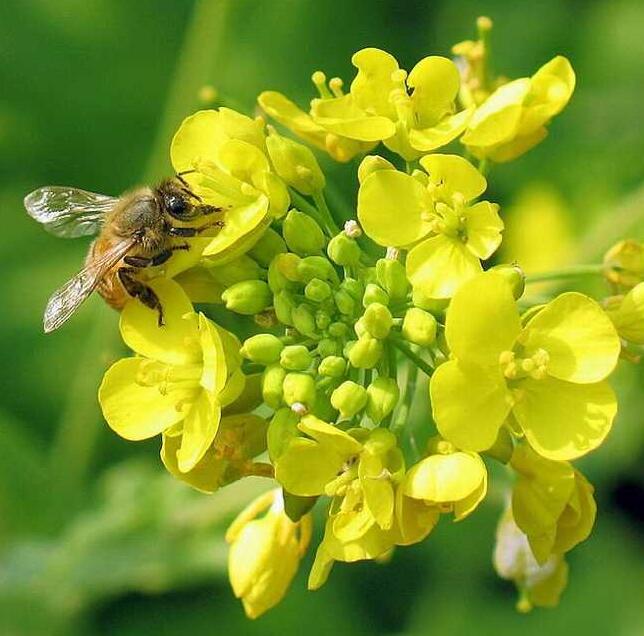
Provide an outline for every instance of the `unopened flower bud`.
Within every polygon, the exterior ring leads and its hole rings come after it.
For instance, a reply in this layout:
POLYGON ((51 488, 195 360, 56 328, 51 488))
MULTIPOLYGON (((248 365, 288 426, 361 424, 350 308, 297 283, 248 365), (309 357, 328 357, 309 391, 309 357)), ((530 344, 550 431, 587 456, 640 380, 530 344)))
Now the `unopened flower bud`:
POLYGON ((307 284, 304 291, 306 298, 315 302, 321 302, 329 298, 332 292, 330 285, 325 281, 315 278, 310 281, 307 284))
POLYGON ((356 310, 357 301, 346 291, 341 289, 334 294, 334 300, 337 307, 341 314, 348 316, 352 316, 356 310))
POLYGON ((361 301, 364 291, 364 287, 361 281, 350 277, 346 277, 342 282, 340 286, 342 290, 346 291, 348 293, 357 301, 361 301))
POLYGON ((387 160, 378 155, 366 155, 358 168, 358 178, 361 185, 369 175, 379 170, 396 170, 395 166, 387 160))
POLYGON ((361 228, 357 221, 353 219, 348 219, 344 224, 343 228, 343 232, 346 236, 354 239, 360 237, 363 233, 361 228))
POLYGON ((267 228, 254 246, 249 250, 248 255, 263 267, 268 267, 274 258, 279 254, 287 251, 286 245, 282 237, 276 231, 271 228, 267 228))
POLYGON ((278 364, 273 364, 264 371, 262 378, 262 396, 265 403, 270 407, 274 409, 278 409, 282 406, 283 394, 283 385, 286 375, 286 371, 278 364))
POLYGON ((415 306, 430 312, 435 315, 440 315, 447 307, 449 303, 449 299, 439 299, 428 297, 420 286, 412 288, 412 301, 415 306))
POLYGON ((430 313, 415 307, 409 309, 405 314, 402 327, 402 335, 408 341, 423 347, 431 345, 436 340, 437 326, 437 322, 434 316, 430 313))
POLYGON ((342 232, 331 238, 327 247, 327 253, 330 259, 339 266, 352 266, 358 263, 360 258, 360 248, 354 238, 350 238, 346 233, 342 232))
POLYGON ((318 374, 329 377, 338 378, 343 377, 346 371, 346 360, 342 357, 334 355, 330 355, 322 359, 318 367, 318 374))
POLYGON ((271 334, 266 333, 262 334, 258 334, 247 339, 244 343, 240 350, 240 354, 253 362, 267 366, 277 361, 284 346, 280 339, 271 334))
POLYGON ((373 337, 381 340, 387 338, 393 324, 393 318, 389 308, 378 302, 373 302, 366 309, 361 320, 363 321, 366 331, 373 337))
POLYGON ((406 274, 404 265, 398 260, 385 258, 386 259, 379 259, 376 264, 376 274, 379 285, 388 293, 390 298, 395 301, 404 299, 406 297, 410 287, 406 274))
POLYGON ((262 277, 263 270, 253 259, 246 255, 242 255, 224 265, 208 267, 209 272, 216 282, 225 287, 229 287, 243 281, 259 279, 262 277))
POLYGON ((383 351, 383 345, 379 340, 369 335, 365 334, 352 346, 349 355, 349 360, 354 367, 367 369, 375 367, 382 357, 383 351))
POLYGON ((367 333, 368 333, 363 317, 362 317, 356 321, 354 325, 354 330, 357 336, 359 337, 367 333))
POLYGON ((252 315, 261 312, 272 304, 272 293, 267 283, 261 280, 246 280, 227 288, 222 294, 222 299, 228 309, 237 313, 245 315, 252 315))
POLYGON ((338 338, 342 338, 346 337, 349 332, 349 328, 347 324, 343 322, 334 322, 329 325, 328 330, 329 334, 333 337, 338 338))
POLYGON ((304 304, 301 304, 292 310, 291 315, 293 325, 300 334, 313 338, 320 337, 317 333, 315 320, 313 312, 309 306, 304 304))
POLYGON ((509 284, 512 290, 514 298, 518 300, 523 295, 525 288, 525 275, 522 269, 517 264, 500 264, 489 269, 502 275, 509 284))
POLYGON ((286 291, 282 291, 273 297, 275 314, 278 320, 281 324, 292 326, 293 322, 292 313, 295 308, 295 304, 290 294, 286 291))
POLYGON ((367 388, 368 401, 367 403, 366 412, 373 422, 378 424, 393 411, 398 402, 400 396, 400 392, 397 384, 394 379, 383 376, 378 376, 367 388))
POLYGON ((364 387, 352 381, 345 381, 337 388, 333 392, 331 396, 331 403, 335 409, 339 411, 342 419, 348 419, 352 417, 362 410, 367 405, 367 393, 364 387))
POLYGON ((310 367, 312 360, 311 355, 306 347, 302 345, 290 345, 283 348, 280 355, 280 363, 283 368, 293 371, 304 371, 310 367))
POLYGON ((614 302, 610 303, 606 309, 608 315, 617 330, 620 337, 629 342, 639 345, 644 345, 644 282, 637 285, 632 289, 623 297, 617 297, 614 302))
POLYGON ((383 305, 389 305, 389 296, 383 288, 374 283, 370 283, 366 286, 363 298, 362 303, 365 308, 374 303, 380 303, 383 305))
POLYGON ((300 402, 304 404, 311 410, 315 402, 316 396, 315 382, 311 376, 301 373, 292 372, 287 374, 284 379, 283 388, 283 393, 284 401, 290 406, 296 402, 300 402))
POLYGON ((301 256, 305 256, 318 254, 324 249, 325 243, 325 238, 321 229, 314 219, 306 214, 295 209, 291 209, 284 220, 282 230, 285 241, 291 251, 301 256))
POLYGON ((325 178, 315 157, 309 148, 289 138, 279 135, 273 128, 269 126, 269 134, 266 139, 266 147, 276 172, 286 184, 304 195, 310 195, 323 189, 325 185, 325 178))
POLYGON ((283 253, 285 254, 280 254, 275 257, 274 262, 279 272, 290 282, 301 282, 301 281, 298 271, 299 266, 302 260, 299 256, 293 253, 283 253))
POLYGON ((632 288, 640 282, 644 281, 644 242, 631 239, 627 239, 619 242, 609 249, 604 258, 604 264, 606 267, 605 275, 608 281, 617 285, 628 288, 632 288))
POLYGON ((338 276, 331 262, 326 257, 320 256, 309 256, 300 260, 297 267, 297 274, 300 281, 307 283, 314 278, 316 278, 330 282, 332 284, 339 284, 338 276))
POLYGON ((322 357, 337 355, 341 352, 341 348, 338 343, 334 340, 329 338, 323 338, 318 342, 317 349, 317 353, 322 357))

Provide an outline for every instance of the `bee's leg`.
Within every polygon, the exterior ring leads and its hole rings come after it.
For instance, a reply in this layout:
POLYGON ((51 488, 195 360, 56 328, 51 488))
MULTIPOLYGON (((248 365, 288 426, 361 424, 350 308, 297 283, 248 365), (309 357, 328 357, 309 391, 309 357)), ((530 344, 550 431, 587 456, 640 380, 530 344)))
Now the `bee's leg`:
POLYGON ((215 222, 208 223, 198 228, 190 227, 172 227, 169 229, 169 233, 171 236, 188 238, 189 237, 194 237, 205 230, 211 227, 223 227, 224 225, 223 221, 213 221, 215 222))
POLYGON ((123 259, 126 264, 132 267, 141 268, 160 265, 166 262, 172 255, 173 250, 178 249, 189 249, 189 246, 178 246, 166 249, 151 257, 135 256, 127 256, 123 259))
POLYGON ((151 288, 135 278, 136 267, 120 267, 117 273, 119 279, 126 291, 129 295, 140 300, 146 306, 158 312, 158 326, 164 326, 163 310, 159 298, 151 288))

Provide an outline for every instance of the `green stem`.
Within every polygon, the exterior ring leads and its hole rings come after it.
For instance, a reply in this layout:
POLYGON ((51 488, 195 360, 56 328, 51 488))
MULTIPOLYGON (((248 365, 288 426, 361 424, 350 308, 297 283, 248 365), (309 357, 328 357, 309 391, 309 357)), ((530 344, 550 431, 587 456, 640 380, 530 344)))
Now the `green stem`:
POLYGON ((332 230, 334 235, 339 233, 341 230, 336 223, 334 218, 327 204, 326 200, 322 191, 313 194, 313 199, 317 208, 320 212, 331 230, 332 230))
POLYGON ((416 366, 429 376, 431 376, 434 370, 432 366, 417 354, 406 344, 394 337, 389 338, 394 346, 409 359, 416 364, 416 366))
POLYGON ((605 268, 603 264, 593 264, 589 265, 575 265, 551 271, 526 276, 526 284, 560 280, 562 279, 587 275, 593 275, 602 274, 605 268))
POLYGON ((290 187, 289 189, 291 200, 298 209, 312 217, 327 234, 331 238, 335 233, 316 206, 312 205, 305 197, 290 187))
MULTIPOLYGON (((97 302, 90 310, 94 313, 91 329, 87 335, 75 378, 71 382, 71 388, 49 456, 50 476, 52 487, 50 495, 52 524, 56 527, 67 522, 75 507, 81 504, 88 470, 92 460, 97 441, 106 428, 98 423, 101 419, 96 397, 96 391, 107 364, 116 358, 120 347, 115 315, 97 302)), ((179 122, 196 104, 199 88, 213 78, 215 65, 221 62, 218 55, 225 26, 229 0, 198 0, 185 36, 184 43, 161 119, 161 123, 144 174, 143 182, 151 182, 169 171, 168 154, 169 143, 179 122)))

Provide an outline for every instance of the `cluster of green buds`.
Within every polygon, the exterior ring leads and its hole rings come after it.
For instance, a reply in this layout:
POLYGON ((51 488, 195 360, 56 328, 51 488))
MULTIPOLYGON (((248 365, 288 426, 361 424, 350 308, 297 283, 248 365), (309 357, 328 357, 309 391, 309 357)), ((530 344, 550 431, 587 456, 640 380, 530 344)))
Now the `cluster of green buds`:
POLYGON ((357 206, 326 204, 326 178, 311 148, 277 132, 260 117, 253 119, 226 108, 198 112, 184 120, 170 147, 173 165, 204 203, 222 208, 222 225, 205 231, 154 273, 148 282, 163 306, 165 325, 159 325, 157 313, 133 298, 123 310, 120 327, 124 341, 137 355, 117 361, 106 373, 99 396, 107 423, 119 434, 132 441, 162 435, 162 461, 172 475, 207 494, 249 475, 275 479, 270 490, 244 510, 229 530, 231 584, 249 616, 255 618, 279 602, 289 587, 311 538, 312 506, 327 501, 325 529, 309 578, 310 590, 324 585, 335 561, 383 560, 397 547, 422 541, 445 516, 461 521, 486 501, 489 462, 501 462, 513 476, 497 537, 494 563, 500 575, 517 583, 520 610, 556 604, 568 578, 565 554, 589 535, 597 512, 591 485, 571 462, 601 446, 613 426, 618 402, 607 380, 620 359, 638 360, 644 344, 644 252, 641 241, 623 241, 610 250, 604 263, 529 276, 516 263, 491 265, 505 228, 497 204, 482 199, 491 163, 513 160, 544 139, 548 122, 565 107, 574 89, 574 72, 566 58, 555 57, 532 76, 510 81, 490 75, 488 42, 491 20, 479 20, 479 41, 457 44, 460 67, 446 57, 426 56, 408 74, 389 53, 369 47, 353 55, 357 73, 346 94, 341 80, 314 73, 318 95, 307 114, 279 92, 265 92, 258 99, 266 114, 341 163, 359 155, 357 206), (597 300, 574 291, 547 297, 531 295, 530 284, 581 274, 605 274, 613 294, 597 300), (465 156, 435 152, 458 138, 466 148, 465 156), (367 155, 381 143, 387 156, 367 155))

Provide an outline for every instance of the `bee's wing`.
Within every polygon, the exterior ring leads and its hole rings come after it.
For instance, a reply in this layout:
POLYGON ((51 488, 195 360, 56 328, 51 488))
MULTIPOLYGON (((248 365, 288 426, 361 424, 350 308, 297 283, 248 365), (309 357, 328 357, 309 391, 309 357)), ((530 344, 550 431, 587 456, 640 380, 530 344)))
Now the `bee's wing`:
POLYGON ((84 300, 88 297, 108 271, 122 259, 134 244, 135 240, 125 240, 118 243, 98 257, 92 260, 77 274, 51 296, 46 306, 43 318, 43 326, 46 334, 60 327, 74 312, 84 300))
POLYGON ((32 192, 25 197, 24 204, 29 215, 44 226, 46 230, 57 236, 67 238, 72 238, 97 234, 106 213, 113 209, 118 199, 113 197, 66 186, 45 186, 32 192))

